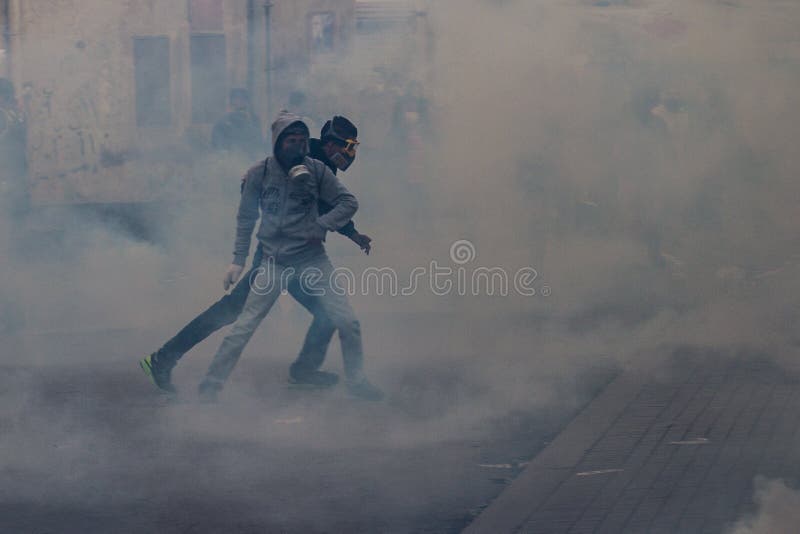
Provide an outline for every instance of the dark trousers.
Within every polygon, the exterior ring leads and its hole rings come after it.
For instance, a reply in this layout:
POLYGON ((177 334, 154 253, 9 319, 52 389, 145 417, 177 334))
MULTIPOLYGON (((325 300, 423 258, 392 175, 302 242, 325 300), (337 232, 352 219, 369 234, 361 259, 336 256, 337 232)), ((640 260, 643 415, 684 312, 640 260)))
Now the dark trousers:
MULTIPOLYGON (((234 323, 242 312, 250 290, 250 277, 255 269, 252 269, 241 279, 230 293, 224 296, 195 318, 159 349, 158 359, 172 366, 187 352, 220 328, 234 323)), ((324 361, 327 349, 336 329, 332 322, 319 304, 318 299, 302 290, 298 281, 292 280, 286 289, 295 299, 313 315, 313 321, 306 335, 300 354, 291 367, 292 374, 300 372, 317 370, 324 361)))

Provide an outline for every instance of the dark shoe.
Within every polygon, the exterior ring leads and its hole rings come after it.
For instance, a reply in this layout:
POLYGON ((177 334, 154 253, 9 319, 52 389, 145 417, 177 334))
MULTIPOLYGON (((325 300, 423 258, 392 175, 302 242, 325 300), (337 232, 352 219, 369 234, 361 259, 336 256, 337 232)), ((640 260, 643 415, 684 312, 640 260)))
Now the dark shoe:
POLYGON ((154 385, 164 392, 172 394, 178 392, 171 381, 171 374, 174 364, 164 361, 158 357, 158 353, 154 353, 139 362, 140 366, 145 374, 150 378, 154 385))
POLYGON ((349 394, 354 397, 370 401, 379 401, 383 399, 384 395, 382 391, 367 380, 367 379, 363 378, 352 382, 348 382, 347 386, 349 394))
POLYGON ((339 382, 339 378, 337 374, 318 370, 300 372, 292 370, 290 374, 289 382, 294 385, 310 386, 320 388, 326 388, 335 386, 339 382))

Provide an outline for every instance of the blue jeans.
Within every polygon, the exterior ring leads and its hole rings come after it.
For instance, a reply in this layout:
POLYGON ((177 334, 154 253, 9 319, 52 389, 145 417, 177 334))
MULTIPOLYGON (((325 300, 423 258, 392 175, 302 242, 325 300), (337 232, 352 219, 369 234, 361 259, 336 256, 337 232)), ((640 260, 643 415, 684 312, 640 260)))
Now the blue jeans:
MULTIPOLYGON (((330 284, 333 266, 324 254, 301 265, 290 267, 263 262, 257 276, 248 277, 247 283, 253 283, 247 297, 244 308, 215 355, 203 382, 204 386, 220 388, 229 376, 250 339, 279 296, 284 284, 286 289, 295 284, 302 294, 302 299, 320 310, 314 317, 325 317, 319 321, 330 321, 318 330, 311 329, 308 334, 316 338, 309 341, 308 335, 304 349, 295 365, 314 364, 318 359, 321 364, 318 341, 322 339, 330 340, 334 329, 338 329, 344 362, 345 373, 348 380, 355 381, 362 377, 363 351, 360 324, 346 296, 333 291, 330 284), (300 274, 307 269, 314 269, 321 274, 320 278, 308 287, 300 282, 300 274)), ((324 359, 324 349, 321 354, 324 359)))
MULTIPOLYGON (((222 327, 232 324, 242 312, 250 290, 250 278, 255 268, 246 273, 230 293, 225 295, 189 323, 157 351, 158 359, 168 365, 174 365, 183 355, 222 327)), ((313 315, 313 321, 306 335, 303 346, 291 369, 292 374, 317 370, 323 365, 327 350, 336 328, 318 304, 317 299, 301 288, 298 280, 294 279, 287 286, 288 293, 313 315)), ((258 251, 254 259, 260 263, 261 255, 258 251)))

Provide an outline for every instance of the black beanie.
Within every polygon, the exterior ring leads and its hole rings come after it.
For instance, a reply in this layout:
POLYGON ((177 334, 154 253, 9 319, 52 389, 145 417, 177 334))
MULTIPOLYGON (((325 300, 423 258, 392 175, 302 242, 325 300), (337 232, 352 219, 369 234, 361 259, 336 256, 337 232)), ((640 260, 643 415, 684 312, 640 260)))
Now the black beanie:
POLYGON ((321 131, 320 139, 324 142, 329 139, 336 139, 341 141, 345 141, 349 139, 356 139, 358 135, 358 131, 357 128, 350 120, 343 116, 334 116, 333 119, 326 122, 321 131))

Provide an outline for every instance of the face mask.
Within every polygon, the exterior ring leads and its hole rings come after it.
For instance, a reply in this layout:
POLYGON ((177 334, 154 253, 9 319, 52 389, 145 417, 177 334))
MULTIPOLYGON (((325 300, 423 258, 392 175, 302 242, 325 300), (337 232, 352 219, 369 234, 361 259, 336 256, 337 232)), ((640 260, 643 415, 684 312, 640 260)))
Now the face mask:
POLYGON ((350 158, 338 152, 329 158, 336 168, 342 171, 346 171, 350 167, 354 160, 354 158, 350 158))
POLYGON ((344 144, 339 151, 330 156, 329 159, 336 167, 338 169, 345 172, 351 165, 355 159, 357 147, 360 143, 354 139, 347 139, 342 141, 344 144))

